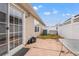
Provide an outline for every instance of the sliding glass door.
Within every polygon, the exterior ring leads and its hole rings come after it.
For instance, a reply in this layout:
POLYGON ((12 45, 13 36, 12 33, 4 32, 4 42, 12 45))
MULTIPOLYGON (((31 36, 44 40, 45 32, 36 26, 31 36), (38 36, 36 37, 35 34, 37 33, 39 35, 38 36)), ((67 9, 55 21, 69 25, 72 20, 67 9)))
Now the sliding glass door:
POLYGON ((8 51, 8 38, 7 40, 8 36, 7 37, 8 34, 7 28, 8 26, 8 21, 7 17, 8 11, 8 4, 0 3, 0 55, 6 54, 8 51))
POLYGON ((23 13, 19 10, 21 9, 19 9, 12 4, 10 4, 10 7, 7 3, 0 3, 0 55, 3 55, 7 53, 13 49, 21 45, 23 40, 21 39, 23 38, 22 34, 22 30, 23 24, 22 26, 23 21, 22 23, 23 17, 23 13), (8 5, 9 6, 9 10, 8 7, 8 5), (9 15, 9 19, 8 17, 9 15), (9 11, 9 14, 8 12, 9 11))
POLYGON ((19 9, 12 5, 10 5, 10 50, 22 44, 22 22, 23 14, 19 9))

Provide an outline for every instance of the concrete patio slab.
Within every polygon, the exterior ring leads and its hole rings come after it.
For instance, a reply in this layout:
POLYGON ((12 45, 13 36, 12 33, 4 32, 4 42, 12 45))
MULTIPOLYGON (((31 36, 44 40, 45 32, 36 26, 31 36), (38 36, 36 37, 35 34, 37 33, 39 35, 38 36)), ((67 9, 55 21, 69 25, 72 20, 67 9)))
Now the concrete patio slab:
POLYGON ((67 48, 63 46, 62 50, 61 51, 61 55, 59 56, 73 56, 75 55, 71 53, 67 48))
POLYGON ((35 47, 42 48, 54 50, 59 50, 60 52, 61 48, 61 43, 60 43, 53 39, 49 39, 45 40, 38 39, 36 43, 28 45, 26 46, 35 47))
POLYGON ((44 39, 46 40, 42 39, 37 39, 37 42, 32 44, 26 45, 26 48, 30 48, 30 50, 24 55, 27 56, 73 56, 73 54, 62 45, 58 40, 54 39, 44 39))
POLYGON ((33 48, 32 47, 28 53, 26 53, 26 56, 58 56, 60 52, 56 51, 47 50, 43 49, 33 48))
POLYGON ((69 52, 70 53, 61 53, 61 56, 75 56, 73 54, 69 52))

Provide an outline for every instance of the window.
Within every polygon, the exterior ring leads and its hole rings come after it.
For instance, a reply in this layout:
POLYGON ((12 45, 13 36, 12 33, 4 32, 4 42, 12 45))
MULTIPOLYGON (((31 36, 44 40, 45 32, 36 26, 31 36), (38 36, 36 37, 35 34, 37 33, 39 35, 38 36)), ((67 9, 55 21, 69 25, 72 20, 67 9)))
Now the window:
POLYGON ((37 26, 35 26, 35 32, 39 32, 39 27, 37 26))
POLYGON ((13 16, 10 15, 10 23, 13 24, 13 16))

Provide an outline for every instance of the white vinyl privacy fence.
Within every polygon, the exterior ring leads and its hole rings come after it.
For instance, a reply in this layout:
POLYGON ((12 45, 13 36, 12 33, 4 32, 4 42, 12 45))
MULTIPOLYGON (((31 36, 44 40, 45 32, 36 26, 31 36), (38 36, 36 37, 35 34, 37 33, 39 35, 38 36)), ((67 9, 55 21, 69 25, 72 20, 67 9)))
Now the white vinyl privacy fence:
POLYGON ((72 39, 79 39, 79 16, 77 17, 75 17, 66 21, 66 22, 58 26, 58 34, 65 38, 72 39))
POLYGON ((79 55, 79 16, 75 16, 75 17, 69 19, 62 24, 61 23, 58 27, 58 34, 63 37, 65 38, 60 40, 67 48, 71 50, 74 54, 79 55))

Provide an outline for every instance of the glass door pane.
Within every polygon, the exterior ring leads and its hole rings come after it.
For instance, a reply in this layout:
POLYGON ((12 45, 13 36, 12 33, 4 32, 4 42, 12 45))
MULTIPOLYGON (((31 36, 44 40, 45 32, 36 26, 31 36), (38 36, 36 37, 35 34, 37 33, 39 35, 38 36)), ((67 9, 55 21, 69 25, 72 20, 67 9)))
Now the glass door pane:
POLYGON ((23 44, 22 43, 22 37, 23 39, 22 33, 19 33, 19 45, 23 44))
POLYGON ((10 10, 10 14, 11 12, 10 17, 10 21, 9 19, 10 23, 9 22, 10 26, 10 50, 11 50, 15 47, 14 43, 15 45, 14 41, 15 37, 14 32, 14 27, 15 27, 14 23, 14 19, 15 19, 13 15, 11 14, 15 12, 14 11, 11 5, 10 8, 11 6, 10 10))
POLYGON ((15 33, 15 47, 19 46, 18 45, 18 33, 15 33))
POLYGON ((8 8, 8 4, 4 3, 0 3, 0 55, 3 55, 7 53, 8 51, 8 40, 7 39, 8 37, 7 34, 8 36, 7 25, 8 27, 7 20, 8 22, 7 18, 8 8))

